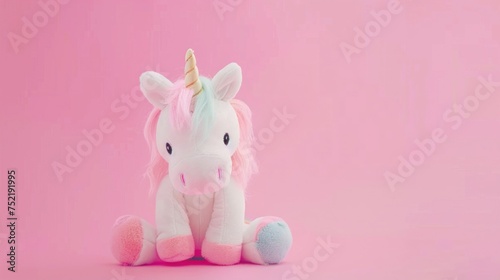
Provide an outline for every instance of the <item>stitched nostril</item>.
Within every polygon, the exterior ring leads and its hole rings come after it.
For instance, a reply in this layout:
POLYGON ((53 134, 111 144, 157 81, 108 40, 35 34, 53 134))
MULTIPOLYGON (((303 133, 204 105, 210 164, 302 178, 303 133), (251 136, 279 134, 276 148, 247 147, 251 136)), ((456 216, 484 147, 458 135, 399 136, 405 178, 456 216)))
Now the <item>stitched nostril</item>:
POLYGON ((186 185, 185 181, 184 174, 181 173, 180 175, 180 179, 183 185, 185 186, 186 185))
POLYGON ((218 168, 218 179, 221 180, 222 178, 222 172, 221 168, 218 168))

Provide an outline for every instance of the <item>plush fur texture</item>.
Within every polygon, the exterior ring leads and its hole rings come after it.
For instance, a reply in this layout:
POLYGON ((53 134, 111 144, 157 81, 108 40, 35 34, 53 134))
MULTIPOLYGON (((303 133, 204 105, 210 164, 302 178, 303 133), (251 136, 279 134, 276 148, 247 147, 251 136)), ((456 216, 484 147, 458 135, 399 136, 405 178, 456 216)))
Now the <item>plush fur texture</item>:
MULTIPOLYGON (((171 90, 171 99, 165 102, 170 102, 172 110, 170 111, 171 119, 171 124, 179 130, 191 127, 196 131, 202 127, 211 127, 213 116, 213 94, 210 94, 213 89, 210 80, 203 78, 202 82, 208 94, 200 96, 196 101, 196 110, 192 113, 189 111, 192 106, 192 91, 184 88, 184 82, 181 80, 176 82, 171 90)), ((246 187, 251 176, 256 173, 258 169, 252 149, 254 141, 254 136, 251 118, 251 111, 247 105, 242 101, 233 98, 230 103, 237 115, 240 128, 240 144, 232 157, 233 171, 236 180, 241 183, 241 187, 246 187)), ((147 167, 146 174, 150 181, 151 194, 155 192, 159 186, 161 179, 168 175, 168 163, 162 158, 156 147, 156 127, 161 111, 160 109, 154 108, 147 119, 144 131, 144 135, 150 149, 151 157, 147 167)), ((201 131, 201 138, 207 131, 201 131)))
POLYGON ((157 244, 157 249, 158 255, 161 260, 168 262, 175 262, 185 260, 190 258, 194 256, 194 249, 195 251, 194 242, 192 236, 178 236, 168 239, 161 240, 157 244))
POLYGON ((275 264, 280 262, 287 254, 292 242, 292 237, 289 230, 288 226, 285 222, 281 221, 275 221, 277 222, 272 222, 259 229, 257 233, 256 247, 264 263, 269 264, 275 264))
MULTIPOLYGON (((251 111, 244 102, 234 99, 240 88, 242 79, 241 69, 236 63, 231 63, 218 72, 212 79, 199 77, 203 90, 197 95, 180 80, 174 83, 156 72, 146 72, 140 76, 141 89, 150 103, 154 106, 146 122, 144 133, 151 155, 146 173, 150 180, 150 190, 156 197, 156 227, 151 226, 143 219, 132 216, 121 218, 114 225, 111 245, 113 254, 120 263, 130 265, 141 265, 158 261, 177 262, 201 255, 206 261, 221 265, 233 265, 242 260, 258 264, 274 264, 283 260, 292 245, 292 236, 286 223, 279 217, 261 217, 249 223, 245 223, 245 190, 251 177, 257 170, 252 147, 254 139, 251 120, 251 111)), ((195 69, 193 65, 194 57, 189 56, 190 69, 195 69)), ((197 77, 190 74, 191 81, 196 81, 197 77)))
POLYGON ((116 221, 113 228, 112 239, 112 252, 115 257, 119 262, 127 265, 132 264, 138 260, 140 253, 142 249, 143 239, 143 232, 141 223, 140 219, 133 217, 128 216, 124 216, 116 221))
POLYGON ((203 247, 202 256, 210 262, 222 265, 229 265, 234 264, 240 262, 241 256, 241 245, 223 245, 205 241, 203 247))

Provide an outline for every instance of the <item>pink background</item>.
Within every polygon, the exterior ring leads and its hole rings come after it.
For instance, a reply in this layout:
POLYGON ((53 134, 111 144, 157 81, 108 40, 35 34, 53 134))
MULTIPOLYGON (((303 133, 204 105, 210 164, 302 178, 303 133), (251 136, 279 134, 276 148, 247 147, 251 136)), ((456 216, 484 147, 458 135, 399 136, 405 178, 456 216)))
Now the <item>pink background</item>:
MULTIPOLYGON (((310 279, 394 280, 499 279, 500 275, 500 87, 455 131, 441 117, 445 111, 474 93, 480 75, 500 82, 500 4, 497 0, 455 1, 401 1, 401 10, 348 64, 339 46, 343 42, 354 44, 354 27, 362 28, 374 18, 369 12, 385 9, 389 0, 295 1, 225 1, 236 5, 220 17, 211 1, 118 1, 69 1, 16 53, 7 36, 10 31, 21 35, 22 17, 30 18, 41 9, 37 1, 3 1, 0 5, 0 62, 2 80, 1 109, 1 173, 12 167, 18 170, 18 273, 7 273, 5 226, 0 227, 0 275, 6 279, 122 279, 114 274, 124 272, 133 279, 268 279, 280 279, 286 271, 310 261, 319 243, 315 239, 329 236, 341 246, 308 275, 310 279), (154 222, 154 199, 148 196, 147 181, 142 175, 149 156, 141 130, 151 106, 145 101, 134 102, 126 118, 112 109, 112 104, 123 106, 120 96, 129 96, 137 87, 139 74, 148 69, 158 70, 173 80, 182 75, 185 49, 194 48, 201 73, 210 77, 232 60, 240 64, 245 78, 239 96, 253 108, 256 134, 269 129, 274 110, 285 109, 296 117, 281 131, 277 131, 258 153, 261 172, 251 180, 246 214, 251 218, 263 215, 281 216, 289 223, 294 235, 294 246, 283 264, 269 267, 250 265, 223 267, 201 265, 122 268, 115 263, 108 249, 110 228, 117 216, 134 213, 154 222), (400 155, 406 158, 416 147, 413 140, 428 138, 435 128, 443 128, 448 138, 408 179, 391 190, 384 177, 385 171, 396 172, 400 155), (73 148, 85 138, 81 131, 96 129, 102 119, 110 118, 114 128, 73 171, 59 181, 51 166, 55 161, 64 163, 66 145, 73 148)), ((2 187, 0 213, 3 225, 6 215, 6 189, 2 187)))

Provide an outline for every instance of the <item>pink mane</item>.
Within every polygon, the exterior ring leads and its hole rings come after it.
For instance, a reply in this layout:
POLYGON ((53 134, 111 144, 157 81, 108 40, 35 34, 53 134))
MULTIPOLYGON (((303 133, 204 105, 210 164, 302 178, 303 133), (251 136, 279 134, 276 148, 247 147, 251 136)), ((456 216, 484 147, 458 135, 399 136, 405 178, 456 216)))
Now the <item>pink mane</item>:
POLYGON ((236 112, 240 128, 240 143, 232 158, 232 174, 239 183, 245 188, 252 174, 257 173, 257 165, 255 160, 253 147, 254 139, 253 129, 251 119, 251 111, 247 105, 242 101, 234 99, 230 103, 236 112))
MULTIPOLYGON (((251 112, 248 106, 242 101, 234 99, 230 102, 237 115, 238 121, 240 128, 240 143, 232 158, 232 175, 245 189, 252 174, 257 171, 257 167, 252 146, 254 141, 254 137, 251 120, 251 112)), ((147 166, 146 174, 149 178, 150 182, 150 189, 151 193, 156 192, 162 179, 168 174, 168 164, 159 153, 156 144, 156 128, 161 111, 160 109, 154 108, 151 112, 145 124, 144 134, 149 147, 151 155, 150 160, 147 166)), ((189 105, 191 100, 192 94, 184 94, 178 90, 179 94, 172 100, 173 104, 171 112, 175 112, 171 116, 175 126, 179 128, 183 127, 190 122, 189 105), (188 98, 183 98, 180 96, 188 96, 188 98)))
POLYGON ((150 182, 150 192, 152 193, 156 191, 161 181, 168 173, 168 164, 162 157, 158 151, 156 144, 156 128, 161 111, 160 109, 154 108, 147 119, 144 131, 144 135, 151 152, 150 161, 147 167, 146 174, 149 178, 150 182))
MULTIPOLYGON (((147 119, 144 130, 144 135, 150 149, 151 154, 150 161, 147 166, 146 174, 149 178, 150 182, 150 188, 151 192, 156 191, 161 181, 168 173, 168 164, 162 157, 158 151, 156 144, 156 128, 161 111, 160 109, 154 108, 147 119)), ((169 100, 165 100, 165 102, 171 104, 170 119, 172 121, 172 125, 178 129, 181 129, 191 124, 190 104, 193 94, 192 90, 185 88, 184 80, 178 80, 169 91, 169 100)))

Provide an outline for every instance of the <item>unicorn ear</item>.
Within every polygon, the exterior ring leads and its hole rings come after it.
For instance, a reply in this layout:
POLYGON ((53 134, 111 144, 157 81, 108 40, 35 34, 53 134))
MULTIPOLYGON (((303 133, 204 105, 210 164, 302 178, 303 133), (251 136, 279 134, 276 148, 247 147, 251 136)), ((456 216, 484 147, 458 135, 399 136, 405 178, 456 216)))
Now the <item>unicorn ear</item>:
POLYGON ((140 77, 140 88, 143 93, 150 103, 159 109, 165 108, 166 104, 166 100, 167 90, 174 85, 166 78, 162 75, 156 72, 152 71, 148 71, 143 73, 140 77))
POLYGON ((242 81, 242 73, 241 68, 238 64, 234 63, 230 63, 222 69, 216 74, 212 80, 212 84, 214 88, 215 92, 215 96, 220 100, 227 101, 231 99, 236 95, 240 88, 242 81))

